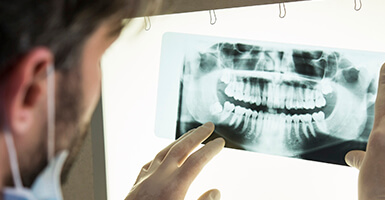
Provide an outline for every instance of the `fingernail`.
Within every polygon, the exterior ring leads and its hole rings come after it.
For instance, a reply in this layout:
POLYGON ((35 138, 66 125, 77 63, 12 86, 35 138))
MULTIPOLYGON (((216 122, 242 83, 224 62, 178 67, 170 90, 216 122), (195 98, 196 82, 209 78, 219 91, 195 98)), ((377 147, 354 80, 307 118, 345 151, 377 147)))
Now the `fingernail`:
POLYGON ((222 144, 224 147, 225 143, 225 140, 223 138, 219 137, 220 138, 216 138, 216 139, 212 141, 219 144, 222 144))
POLYGON ((215 125, 211 122, 208 122, 202 125, 205 127, 210 128, 214 126, 215 125))
POLYGON ((210 194, 210 198, 213 200, 221 199, 220 198, 220 194, 219 190, 213 190, 210 194))

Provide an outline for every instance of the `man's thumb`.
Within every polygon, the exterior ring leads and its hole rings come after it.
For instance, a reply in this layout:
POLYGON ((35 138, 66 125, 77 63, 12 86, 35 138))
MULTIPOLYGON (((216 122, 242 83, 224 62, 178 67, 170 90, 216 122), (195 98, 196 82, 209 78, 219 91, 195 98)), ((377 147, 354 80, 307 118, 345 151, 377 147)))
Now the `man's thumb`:
POLYGON ((210 190, 204 193, 198 200, 220 200, 221 195, 220 194, 219 190, 215 189, 211 189, 213 190, 210 190))
POLYGON ((358 169, 360 169, 361 166, 365 156, 365 152, 360 150, 355 150, 348 152, 345 156, 345 161, 349 166, 354 167, 358 169))

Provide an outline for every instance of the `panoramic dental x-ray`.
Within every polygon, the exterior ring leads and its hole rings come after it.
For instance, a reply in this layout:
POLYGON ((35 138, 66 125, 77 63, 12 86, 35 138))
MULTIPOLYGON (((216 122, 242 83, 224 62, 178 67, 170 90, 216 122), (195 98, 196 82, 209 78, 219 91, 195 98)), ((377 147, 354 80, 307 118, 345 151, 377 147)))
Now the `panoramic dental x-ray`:
POLYGON ((183 50, 183 62, 178 64, 183 68, 180 80, 180 93, 177 129, 176 137, 180 136, 188 130, 202 123, 210 121, 216 124, 215 135, 225 138, 229 147, 268 154, 322 161, 331 163, 344 164, 343 158, 346 152, 352 149, 364 149, 373 121, 373 106, 377 88, 376 79, 380 65, 371 61, 385 58, 382 54, 377 53, 337 49, 273 43, 272 42, 238 41, 201 36, 194 40, 195 36, 175 34, 179 37, 185 37, 186 44, 183 50))

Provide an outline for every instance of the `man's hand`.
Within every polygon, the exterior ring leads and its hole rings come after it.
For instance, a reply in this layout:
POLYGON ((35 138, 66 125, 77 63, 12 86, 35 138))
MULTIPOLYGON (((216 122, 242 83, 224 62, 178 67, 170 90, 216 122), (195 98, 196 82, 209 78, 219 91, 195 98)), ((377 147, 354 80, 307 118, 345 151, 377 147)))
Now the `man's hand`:
POLYGON ((368 200, 385 199, 385 63, 381 69, 380 74, 378 92, 375 107, 375 115, 373 128, 369 137, 366 152, 362 151, 351 151, 344 157, 348 165, 355 167, 360 170, 359 175, 358 190, 359 200, 368 200))
MULTIPOLYGON (((185 134, 180 138, 158 153, 154 159, 145 165, 143 167, 132 189, 126 199, 127 200, 183 200, 190 185, 205 165, 217 154, 223 149, 225 142, 221 137, 208 143, 203 147, 190 155, 191 152, 201 143, 210 136, 214 129, 214 124, 210 123, 206 123, 200 127, 192 130, 185 134)), ((207 192, 200 197, 199 200, 220 200, 220 194, 218 190, 214 189, 207 192)))

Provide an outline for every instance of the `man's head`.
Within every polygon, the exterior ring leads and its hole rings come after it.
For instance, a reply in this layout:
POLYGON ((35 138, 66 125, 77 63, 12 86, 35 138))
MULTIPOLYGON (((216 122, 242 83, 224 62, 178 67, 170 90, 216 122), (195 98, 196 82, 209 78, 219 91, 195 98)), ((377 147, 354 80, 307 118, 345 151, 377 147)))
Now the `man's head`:
POLYGON ((122 27, 122 19, 136 16, 136 12, 139 8, 139 0, 56 0, 52 1, 20 0, 3 0, 0 5, 0 167, 0 192, 2 187, 13 184, 9 163, 9 157, 4 138, 4 127, 8 127, 14 138, 22 179, 25 186, 30 186, 36 177, 47 164, 47 78, 46 69, 51 65, 55 66, 56 131, 55 146, 56 152, 66 149, 70 150, 70 157, 66 163, 70 163, 87 131, 90 118, 100 96, 100 82, 101 78, 99 64, 101 56, 104 52, 118 36, 122 27))

